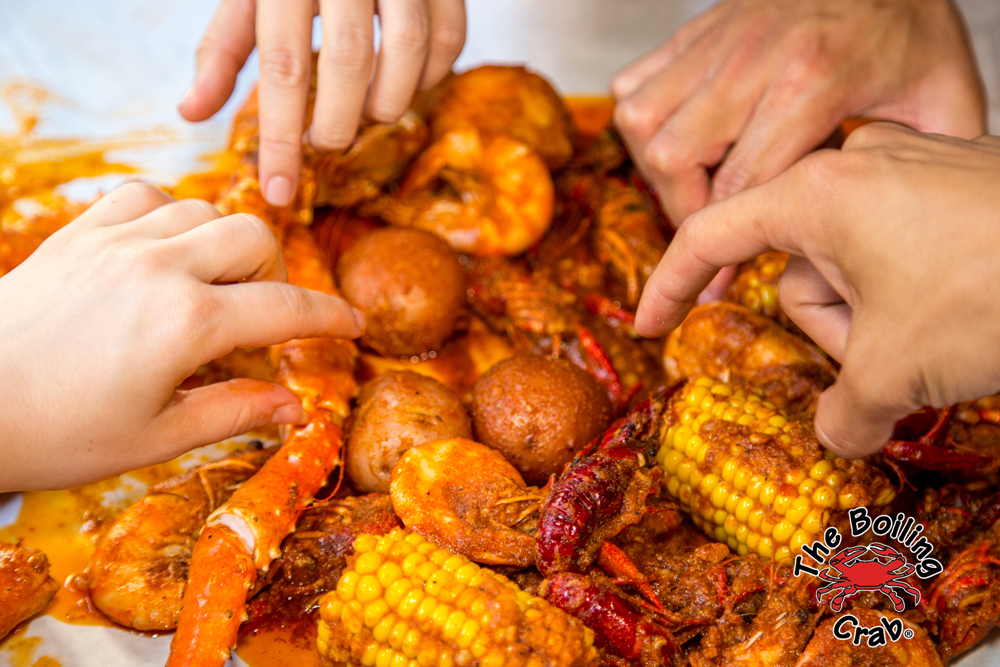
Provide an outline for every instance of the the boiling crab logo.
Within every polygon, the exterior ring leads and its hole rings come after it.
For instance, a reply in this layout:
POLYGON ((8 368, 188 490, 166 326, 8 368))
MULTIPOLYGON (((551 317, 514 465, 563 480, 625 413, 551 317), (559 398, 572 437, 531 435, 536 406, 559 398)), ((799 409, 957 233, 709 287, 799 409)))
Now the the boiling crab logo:
MULTIPOLYGON (((934 546, 922 536, 923 526, 901 513, 894 516, 882 515, 872 519, 864 507, 849 511, 852 537, 859 537, 869 532, 888 541, 894 541, 909 551, 917 563, 911 565, 896 548, 882 543, 854 546, 835 551, 842 543, 842 537, 834 526, 824 531, 823 540, 802 547, 802 552, 820 565, 828 564, 823 570, 805 564, 803 554, 795 557, 794 576, 806 573, 819 577, 827 582, 815 592, 818 601, 829 595, 830 608, 835 612, 840 612, 848 598, 865 591, 879 592, 888 597, 897 612, 902 612, 906 605, 901 593, 911 596, 915 604, 920 604, 921 590, 906 580, 912 576, 925 580, 943 571, 941 563, 930 556, 934 546)), ((854 616, 846 615, 838 619, 833 635, 842 640, 852 639, 857 646, 865 636, 870 647, 913 636, 912 630, 904 630, 900 619, 881 618, 881 627, 867 628, 860 625, 854 616), (847 624, 854 624, 854 633, 843 630, 847 624)))

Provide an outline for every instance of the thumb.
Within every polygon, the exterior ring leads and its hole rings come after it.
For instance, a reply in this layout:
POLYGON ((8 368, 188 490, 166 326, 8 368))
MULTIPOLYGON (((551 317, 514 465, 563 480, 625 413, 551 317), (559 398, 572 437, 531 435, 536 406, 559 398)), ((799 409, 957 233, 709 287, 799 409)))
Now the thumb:
POLYGON ((158 440, 170 451, 165 453, 172 457, 196 447, 220 441, 271 424, 299 424, 304 418, 304 412, 298 398, 287 388, 265 381, 246 379, 235 379, 185 391, 177 391, 173 401, 157 419, 158 440))
POLYGON ((910 412, 907 408, 895 409, 886 399, 886 395, 878 395, 872 389, 865 387, 859 389, 851 368, 845 365, 842 369, 835 384, 820 396, 817 406, 814 423, 815 433, 823 445, 835 453, 846 458, 859 458, 876 452, 890 439, 895 422, 910 412))

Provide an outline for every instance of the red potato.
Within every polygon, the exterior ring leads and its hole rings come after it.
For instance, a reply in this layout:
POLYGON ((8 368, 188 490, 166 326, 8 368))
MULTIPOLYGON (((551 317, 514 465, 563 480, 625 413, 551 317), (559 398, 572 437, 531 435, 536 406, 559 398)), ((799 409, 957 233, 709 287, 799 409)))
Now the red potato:
POLYGON ((454 332, 457 320, 466 303, 465 274, 456 254, 444 241, 429 233, 414 229, 380 228, 363 235, 340 258, 337 264, 337 280, 344 298, 365 315, 368 324, 361 342, 386 355, 417 355, 439 349, 444 341, 454 332))
POLYGON ((347 441, 345 455, 345 471, 356 488, 363 492, 389 492, 392 469, 403 453, 416 445, 447 438, 471 438, 471 427, 469 417, 456 395, 436 380, 410 371, 395 371, 374 378, 364 385, 359 396, 358 405, 347 441))
POLYGON ((475 387, 472 412, 475 430, 479 441, 501 452, 529 484, 543 485, 551 474, 556 474, 589 442, 603 433, 612 418, 612 407, 601 385, 584 371, 564 360, 529 354, 523 354, 501 361, 480 378, 475 387))

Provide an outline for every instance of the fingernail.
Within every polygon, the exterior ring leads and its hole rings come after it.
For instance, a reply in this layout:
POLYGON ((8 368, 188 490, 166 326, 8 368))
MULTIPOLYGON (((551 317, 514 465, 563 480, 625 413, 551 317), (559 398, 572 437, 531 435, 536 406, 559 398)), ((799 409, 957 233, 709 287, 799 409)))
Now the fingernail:
POLYGON ((263 193, 267 202, 273 206, 282 207, 287 206, 291 201, 293 192, 291 182, 288 178, 281 176, 273 176, 267 182, 263 193))
POLYGON ((352 308, 356 322, 361 332, 363 333, 366 327, 366 318, 362 311, 356 308, 352 308))
POLYGON ((178 105, 179 108, 184 107, 188 102, 192 96, 194 91, 194 85, 191 85, 186 91, 182 97, 178 105))
POLYGON ((305 416, 304 412, 300 404, 294 403, 290 403, 278 407, 272 414, 270 424, 301 424, 305 416))

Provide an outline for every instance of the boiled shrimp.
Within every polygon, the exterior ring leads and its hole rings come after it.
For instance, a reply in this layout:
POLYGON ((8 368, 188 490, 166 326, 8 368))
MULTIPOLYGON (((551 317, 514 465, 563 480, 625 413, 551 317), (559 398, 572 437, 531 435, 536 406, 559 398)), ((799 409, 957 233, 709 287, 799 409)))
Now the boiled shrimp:
POLYGON ((18 545, 0 544, 0 639, 4 638, 18 623, 38 613, 45 608, 59 587, 59 583, 49 576, 49 568, 46 556, 40 551, 18 545))
POLYGON ((406 526, 439 545, 481 563, 527 567, 534 563, 535 540, 532 534, 543 493, 538 488, 526 486, 520 474, 497 452, 481 444, 463 438, 453 438, 420 445, 409 450, 400 458, 392 473, 390 489, 394 510, 406 526))
POLYGON ((479 256, 508 256, 520 254, 538 242, 551 225, 554 201, 554 187, 549 171, 542 159, 527 146, 507 136, 483 136, 473 128, 448 132, 422 153, 408 172, 395 195, 380 198, 360 210, 364 213, 376 215, 394 225, 422 229, 440 236, 457 251, 479 256))
POLYGON ((223 503, 272 456, 276 449, 250 451, 205 465, 151 487, 145 496, 131 506, 102 534, 85 576, 91 598, 98 609, 117 623, 141 631, 168 630, 176 627, 181 610, 181 601, 186 584, 191 555, 196 540, 210 513, 223 503))
POLYGON ((470 70, 443 82, 429 110, 429 120, 434 140, 439 139, 452 130, 476 129, 484 135, 507 135, 526 145, 540 155, 550 169, 558 169, 567 163, 573 153, 572 126, 568 110, 550 83, 540 76, 521 67, 487 65, 470 70))

